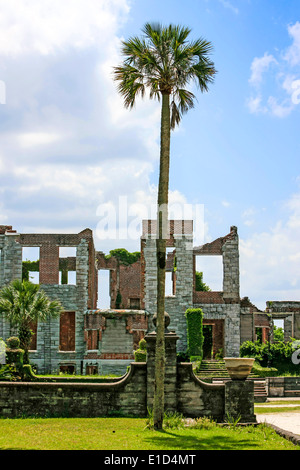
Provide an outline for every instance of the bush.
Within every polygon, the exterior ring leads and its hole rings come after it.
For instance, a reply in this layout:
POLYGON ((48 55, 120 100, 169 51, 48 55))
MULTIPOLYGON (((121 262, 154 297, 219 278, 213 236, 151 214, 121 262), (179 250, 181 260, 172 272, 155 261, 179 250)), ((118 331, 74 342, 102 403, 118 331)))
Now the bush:
POLYGON ((17 370, 15 366, 11 364, 5 364, 0 370, 0 381, 14 381, 21 380, 21 377, 17 370))
POLYGON ((7 345, 9 349, 15 349, 19 348, 20 342, 19 338, 14 336, 7 339, 7 345))
POLYGON ((201 361, 203 354, 203 343, 204 339, 203 332, 203 324, 202 320, 203 318, 203 314, 202 310, 198 308, 199 309, 187 309, 185 314, 187 322, 187 334, 188 352, 191 361, 201 361))
POLYGON ((254 357, 257 363, 262 367, 269 367, 277 369, 283 369, 285 368, 299 370, 299 366, 294 365, 292 362, 292 355, 298 342, 292 339, 292 341, 286 343, 282 341, 272 343, 268 342, 260 344, 259 342, 255 342, 247 341, 242 344, 240 348, 240 353, 241 357, 254 357))
MULTIPOLYGON (((168 412, 164 413, 163 425, 163 429, 176 429, 183 428, 184 426, 184 419, 183 415, 175 411, 176 412, 168 412)), ((146 422, 146 428, 150 429, 154 429, 153 410, 148 408, 148 416, 146 422)))
POLYGON ((145 339, 141 339, 139 343, 139 349, 138 349, 135 351, 134 352, 135 362, 146 362, 147 358, 147 353, 146 348, 147 344, 145 339))
POLYGON ((190 362, 190 358, 188 352, 186 352, 182 351, 177 353, 177 362, 185 362, 183 363, 187 362, 190 362))
POLYGON ((209 430, 215 427, 216 427, 216 422, 212 419, 208 417, 200 417, 195 419, 193 424, 191 424, 191 427, 195 429, 198 429, 209 430))
POLYGON ((6 360, 7 364, 10 364, 15 365, 16 368, 20 373, 23 367, 24 350, 19 348, 20 342, 19 338, 17 337, 10 337, 7 341, 8 348, 7 346, 6 351, 6 360))

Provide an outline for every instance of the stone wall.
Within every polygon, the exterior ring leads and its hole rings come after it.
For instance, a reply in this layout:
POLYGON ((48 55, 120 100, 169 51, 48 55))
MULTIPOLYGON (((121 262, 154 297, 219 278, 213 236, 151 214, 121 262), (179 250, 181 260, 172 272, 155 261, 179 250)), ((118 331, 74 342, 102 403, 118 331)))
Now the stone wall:
POLYGON ((218 320, 222 320, 224 323, 224 331, 223 354, 228 357, 239 357, 240 341, 241 340, 240 333, 240 317, 241 313, 240 304, 227 304, 194 304, 194 308, 201 308, 203 312, 204 316, 203 317, 207 325, 211 321, 218 320))
MULTIPOLYGON (((185 351, 187 347, 186 324, 185 314, 186 310, 192 306, 193 300, 193 236, 192 232, 193 228, 192 221, 169 221, 169 237, 167 241, 167 246, 175 248, 176 266, 176 286, 174 294, 165 298, 165 309, 171 317, 172 327, 179 337, 178 345, 177 347, 179 351, 185 351)), ((142 279, 144 284, 142 286, 143 302, 146 310, 153 316, 156 312, 157 286, 156 234, 156 225, 155 221, 143 221, 142 252, 141 258, 143 269, 142 279)))
POLYGON ((104 384, 88 383, 26 383, 0 382, 0 417, 41 416, 91 417, 105 416, 120 413, 140 417, 147 416, 146 399, 146 364, 133 363, 129 373, 118 382, 104 384))
POLYGON ((268 396, 271 397, 300 397, 300 377, 292 377, 285 376, 287 377, 267 377, 266 381, 268 396))
POLYGON ((196 256, 222 256, 223 266, 223 292, 210 291, 206 292, 195 291, 195 278, 194 278, 193 301, 193 306, 203 310, 205 324, 213 324, 213 336, 216 332, 219 337, 213 338, 214 354, 218 351, 216 345, 220 346, 221 342, 219 335, 220 331, 219 327, 222 322, 223 328, 222 330, 224 335, 222 344, 223 354, 230 357, 238 357, 241 341, 241 316, 242 312, 240 298, 239 287, 239 240, 236 226, 232 226, 228 235, 218 238, 212 242, 193 249, 194 263, 194 272, 196 264, 195 260, 196 256))
POLYGON ((271 316, 273 320, 280 319, 284 321, 284 337, 285 341, 289 341, 290 336, 291 337, 296 339, 300 339, 300 301, 268 301, 266 310, 271 316))
MULTIPOLYGON (((14 230, 1 230, 0 237, 0 248, 1 252, 0 269, 0 287, 16 279, 22 279, 22 247, 40 246, 40 260, 39 264, 41 288, 51 300, 57 299, 61 302, 64 312, 75 312, 75 346, 72 351, 60 351, 60 319, 50 319, 45 322, 39 322, 37 326, 36 345, 36 350, 30 352, 30 360, 38 369, 38 373, 57 373, 61 366, 73 366, 76 373, 81 373, 83 356, 85 351, 84 332, 84 315, 89 305, 93 305, 96 291, 92 288, 95 281, 95 267, 90 264, 94 261, 93 246, 91 238, 91 231, 88 229, 77 234, 18 234, 14 230), (58 285, 59 263, 59 246, 76 246, 76 285, 58 285)), ((2 315, 0 321, 0 335, 4 340, 16 333, 2 315)))
MULTIPOLYGON (((132 363, 129 372, 117 382, 104 383, 34 383, 0 382, 0 417, 14 417, 28 415, 61 415, 73 417, 78 416, 96 417, 119 413, 141 417, 145 417, 149 409, 153 408, 155 351, 156 335, 153 331, 146 336, 147 346, 147 363, 132 363)), ((218 385, 204 383, 195 376, 192 370, 192 364, 177 364, 176 343, 178 339, 175 333, 169 332, 165 336, 166 352, 164 405, 165 411, 177 411, 187 417, 210 417, 217 421, 223 421, 228 418, 227 413, 234 418, 238 411, 241 423, 248 422, 255 422, 253 382, 247 385, 245 380, 231 381, 218 385), (228 393, 229 388, 235 393, 228 393)))
POLYGON ((178 380, 180 384, 180 388, 178 388, 178 399, 177 410, 185 416, 196 417, 200 416, 205 417, 212 418, 217 421, 224 421, 225 399, 225 385, 221 384, 220 385, 210 384, 203 382, 196 377, 192 370, 192 364, 187 363, 178 365, 178 380))
POLYGON ((83 358, 83 367, 84 373, 87 369, 105 375, 110 374, 123 375, 126 371, 128 366, 134 358, 134 351, 139 347, 139 342, 145 335, 148 329, 148 315, 143 311, 121 310, 98 310, 85 312, 84 325, 86 348, 83 358))

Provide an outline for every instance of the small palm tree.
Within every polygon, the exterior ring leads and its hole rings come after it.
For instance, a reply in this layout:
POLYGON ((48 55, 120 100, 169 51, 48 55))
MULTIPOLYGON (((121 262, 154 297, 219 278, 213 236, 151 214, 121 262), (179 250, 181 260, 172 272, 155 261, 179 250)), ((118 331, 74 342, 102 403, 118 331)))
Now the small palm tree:
POLYGON ((21 348, 24 349, 24 362, 29 363, 28 353, 32 336, 31 323, 38 321, 45 321, 50 317, 58 317, 62 311, 62 305, 57 301, 50 301, 44 291, 40 290, 40 286, 25 280, 15 280, 0 291, 0 314, 4 315, 10 323, 12 327, 18 328, 18 332, 21 348))
POLYGON ((172 25, 165 27, 159 24, 153 24, 147 23, 143 29, 143 38, 133 37, 127 41, 123 41, 121 50, 124 60, 122 66, 114 67, 114 78, 118 83, 118 90, 123 97, 125 107, 132 108, 138 96, 144 97, 147 89, 150 99, 162 100, 161 111, 160 171, 159 176, 157 219, 158 232, 157 237, 157 325, 155 375, 155 389, 153 411, 155 429, 162 429, 164 410, 164 395, 165 353, 164 330, 165 289, 166 240, 168 221, 169 161, 170 157, 170 132, 179 124, 183 114, 194 106, 195 95, 185 87, 193 80, 202 92, 208 91, 208 85, 213 81, 216 71, 213 63, 208 57, 212 49, 211 43, 203 39, 187 41, 191 29, 184 27, 172 25))

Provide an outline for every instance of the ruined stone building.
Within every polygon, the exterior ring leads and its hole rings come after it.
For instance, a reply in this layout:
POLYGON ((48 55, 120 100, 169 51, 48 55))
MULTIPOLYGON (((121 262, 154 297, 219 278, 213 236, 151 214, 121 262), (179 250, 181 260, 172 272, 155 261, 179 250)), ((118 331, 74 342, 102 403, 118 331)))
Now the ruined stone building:
MULTIPOLYGON (((92 231, 88 228, 77 234, 20 234, 9 226, 0 225, 0 288, 13 280, 22 278, 23 250, 27 247, 39 247, 38 261, 31 268, 38 273, 38 282, 51 300, 59 299, 64 310, 59 319, 52 319, 32 326, 34 333, 30 354, 31 363, 36 366, 38 373, 51 373, 66 371, 84 374, 109 373, 123 374, 134 357, 133 353, 146 333, 153 330, 152 317, 156 310, 156 221, 143 221, 139 259, 131 264, 125 264, 113 256, 108 257, 95 249, 92 231), (110 271, 110 309, 97 309, 98 291, 98 272, 102 268, 110 271), (64 247, 74 247, 75 256, 63 256, 64 247)), ((224 356, 238 356, 240 345, 247 340, 254 341, 260 328, 263 340, 272 339, 273 318, 281 319, 284 323, 284 331, 287 341, 291 337, 300 339, 300 302, 267 302, 266 312, 259 311, 247 298, 240 298, 239 259, 239 246, 237 228, 233 226, 228 234, 200 247, 193 247, 193 222, 188 220, 171 220, 169 224, 167 270, 172 276, 173 286, 172 295, 167 295, 165 308, 171 319, 170 328, 176 331, 179 338, 177 345, 178 352, 184 352, 187 347, 187 337, 185 313, 188 308, 202 308, 204 315, 203 325, 210 330, 212 347, 211 358, 221 351, 224 356), (207 256, 222 256, 223 268, 223 291, 197 291, 195 281, 196 257, 207 256)), ((0 317, 0 336, 5 340, 15 333, 4 317, 0 317)))

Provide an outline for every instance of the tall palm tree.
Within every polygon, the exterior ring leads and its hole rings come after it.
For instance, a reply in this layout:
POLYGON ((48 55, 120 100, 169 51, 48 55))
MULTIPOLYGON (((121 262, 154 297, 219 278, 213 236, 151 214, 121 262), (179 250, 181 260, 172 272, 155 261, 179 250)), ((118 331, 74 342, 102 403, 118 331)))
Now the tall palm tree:
POLYGON ((148 90, 150 99, 161 100, 161 129, 160 152, 160 167, 158 192, 157 223, 158 228, 157 239, 157 325, 155 372, 155 388, 153 409, 154 423, 155 429, 161 429, 163 424, 164 404, 165 348, 164 335, 165 283, 166 243, 168 220, 169 161, 170 157, 170 138, 171 130, 179 124, 183 114, 194 106, 195 95, 185 88, 189 82, 195 82, 202 92, 208 91, 208 85, 213 82, 216 71, 213 62, 208 58, 212 48, 211 43, 201 38, 193 41, 186 41, 190 33, 190 28, 173 25, 166 27, 159 24, 153 24, 147 23, 142 30, 143 34, 142 38, 132 37, 127 41, 123 41, 121 51, 124 58, 122 66, 114 67, 114 78, 118 83, 118 90, 124 99, 125 108, 132 108, 138 96, 144 97, 148 90))
POLYGON ((24 349, 24 362, 28 364, 29 360, 28 355, 32 334, 31 326, 33 322, 40 321, 45 321, 50 317, 58 317, 62 311, 61 304, 57 301, 50 301, 42 289, 40 291, 40 286, 32 283, 26 280, 15 280, 0 291, 0 313, 5 315, 12 327, 18 328, 18 332, 21 348, 24 349))

